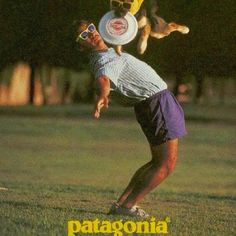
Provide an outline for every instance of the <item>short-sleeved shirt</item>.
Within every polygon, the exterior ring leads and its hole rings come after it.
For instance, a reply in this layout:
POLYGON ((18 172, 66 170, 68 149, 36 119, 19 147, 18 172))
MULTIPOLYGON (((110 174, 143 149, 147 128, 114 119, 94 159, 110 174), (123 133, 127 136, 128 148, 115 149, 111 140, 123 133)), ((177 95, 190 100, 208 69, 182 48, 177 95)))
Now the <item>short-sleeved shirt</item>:
POLYGON ((124 52, 119 56, 112 47, 108 49, 103 51, 96 51, 90 54, 90 66, 93 74, 96 79, 101 76, 106 76, 110 79, 111 85, 111 94, 114 99, 123 104, 132 105, 146 99, 159 92, 166 89, 167 85, 151 66, 129 54, 124 52))

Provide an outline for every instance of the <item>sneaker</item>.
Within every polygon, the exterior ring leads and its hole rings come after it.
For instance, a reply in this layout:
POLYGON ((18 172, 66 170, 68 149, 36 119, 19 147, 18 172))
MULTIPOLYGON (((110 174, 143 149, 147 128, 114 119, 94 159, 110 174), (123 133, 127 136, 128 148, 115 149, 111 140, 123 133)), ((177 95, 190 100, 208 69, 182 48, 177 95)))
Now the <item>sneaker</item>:
POLYGON ((135 209, 136 216, 138 216, 144 218, 149 218, 150 216, 147 212, 138 206, 134 205, 136 206, 134 206, 130 209, 135 209))
POLYGON ((108 215, 112 214, 110 215, 116 214, 118 213, 116 213, 118 208, 120 208, 120 205, 118 203, 114 202, 111 206, 109 210, 108 215))
POLYGON ((137 206, 133 206, 132 208, 125 208, 121 206, 117 203, 113 203, 108 214, 119 215, 125 215, 135 217, 147 218, 150 217, 149 214, 144 211, 144 210, 137 206))

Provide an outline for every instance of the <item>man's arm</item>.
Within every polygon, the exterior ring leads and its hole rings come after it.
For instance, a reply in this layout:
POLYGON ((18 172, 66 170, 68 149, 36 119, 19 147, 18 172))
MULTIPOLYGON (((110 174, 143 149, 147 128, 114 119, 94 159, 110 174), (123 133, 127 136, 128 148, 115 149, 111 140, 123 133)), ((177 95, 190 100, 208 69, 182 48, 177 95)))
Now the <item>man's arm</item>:
POLYGON ((96 79, 95 83, 96 83, 95 85, 98 90, 98 97, 96 101, 95 106, 94 116, 95 118, 99 118, 100 116, 100 112, 103 107, 108 108, 108 105, 109 101, 108 97, 110 93, 110 82, 109 78, 103 75, 96 79))

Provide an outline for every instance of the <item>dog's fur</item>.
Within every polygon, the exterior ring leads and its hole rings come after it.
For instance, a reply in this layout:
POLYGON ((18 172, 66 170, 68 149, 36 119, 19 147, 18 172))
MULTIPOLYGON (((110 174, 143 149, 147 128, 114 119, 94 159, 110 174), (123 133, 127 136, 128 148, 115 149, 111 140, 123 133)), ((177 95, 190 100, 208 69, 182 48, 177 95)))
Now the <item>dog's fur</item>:
MULTIPOLYGON (((167 23, 164 19, 156 15, 158 8, 156 1, 158 0, 133 0, 132 6, 130 11, 133 15, 138 12, 137 16, 138 26, 140 32, 140 36, 138 40, 137 48, 138 54, 143 54, 146 50, 149 36, 159 39, 168 36, 172 31, 177 31, 183 34, 187 34, 189 32, 189 28, 184 25, 180 25, 174 22, 167 23)), ((111 10, 114 10, 116 15, 120 17, 125 16, 128 11, 121 6, 117 8, 112 7, 111 0, 110 1, 111 10)), ((120 55, 122 50, 122 46, 115 46, 116 52, 120 55)), ((131 0, 123 0, 123 2, 132 2, 131 0)))

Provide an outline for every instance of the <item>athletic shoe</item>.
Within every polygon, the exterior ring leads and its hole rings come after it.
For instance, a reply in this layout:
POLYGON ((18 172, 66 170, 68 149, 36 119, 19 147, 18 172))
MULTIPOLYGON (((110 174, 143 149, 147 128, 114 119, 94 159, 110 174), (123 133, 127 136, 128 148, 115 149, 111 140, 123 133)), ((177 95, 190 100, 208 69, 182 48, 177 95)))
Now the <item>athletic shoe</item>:
POLYGON ((137 206, 133 206, 132 208, 126 208, 121 206, 117 203, 113 203, 110 209, 108 214, 117 215, 125 215, 135 217, 146 218, 150 217, 149 214, 144 211, 144 210, 137 206))
POLYGON ((118 203, 114 202, 111 206, 109 210, 108 215, 109 215, 118 214, 116 213, 118 208, 120 208, 120 205, 118 203))

